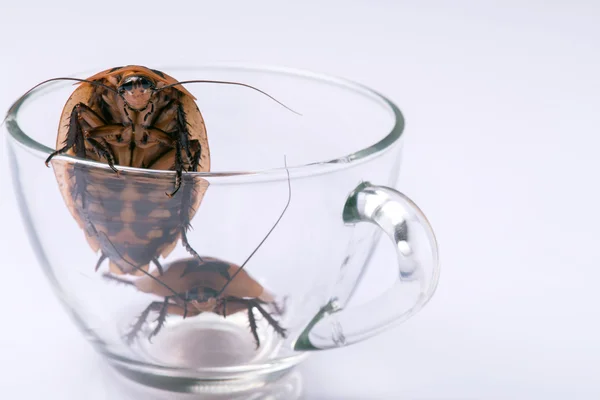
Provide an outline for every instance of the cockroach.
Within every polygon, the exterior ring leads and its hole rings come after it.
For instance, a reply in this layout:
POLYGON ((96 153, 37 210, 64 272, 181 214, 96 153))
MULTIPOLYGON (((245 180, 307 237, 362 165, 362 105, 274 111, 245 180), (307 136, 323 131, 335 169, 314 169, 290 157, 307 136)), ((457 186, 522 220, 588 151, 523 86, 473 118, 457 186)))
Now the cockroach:
POLYGON ((182 171, 210 171, 210 151, 203 117, 195 102, 196 98, 172 77, 160 71, 133 65, 104 70, 84 80, 72 94, 65 105, 60 119, 55 151, 45 160, 46 166, 55 155, 64 153, 82 158, 105 162, 117 173, 116 165, 140 168, 176 170, 175 190, 167 195, 173 196, 181 186, 182 171))
POLYGON ((272 306, 279 315, 283 312, 274 301, 273 296, 267 291, 243 269, 271 234, 284 216, 291 202, 291 185, 289 171, 286 166, 288 181, 288 198, 284 208, 276 221, 257 246, 240 266, 214 257, 193 258, 176 261, 167 265, 162 274, 149 274, 134 281, 109 274, 103 274, 106 279, 133 286, 142 292, 153 294, 160 297, 163 301, 154 301, 143 311, 129 333, 126 334, 126 340, 130 343, 136 337, 152 311, 159 313, 156 328, 151 332, 149 339, 157 335, 165 323, 168 314, 180 315, 185 319, 188 315, 195 316, 205 312, 211 312, 225 316, 247 309, 250 327, 258 349, 260 345, 255 316, 252 310, 257 309, 279 335, 285 338, 285 331, 265 309, 266 304, 272 306))
POLYGON ((202 256, 203 261, 193 258, 179 260, 167 265, 163 274, 152 279, 145 277, 132 281, 109 274, 103 275, 106 279, 134 287, 141 292, 148 293, 161 297, 162 301, 153 301, 143 311, 124 338, 130 345, 139 333, 151 312, 159 313, 155 327, 148 337, 149 341, 158 334, 164 325, 168 315, 178 315, 184 318, 191 317, 210 312, 226 317, 243 311, 247 312, 251 332, 257 348, 260 347, 260 343, 254 311, 258 311, 278 334, 285 338, 287 332, 271 314, 281 315, 283 311, 275 301, 273 295, 267 291, 245 271, 233 263, 211 257, 202 256), (225 287, 229 280, 222 275, 225 269, 231 277, 238 272, 237 278, 225 287), (273 308, 271 313, 266 309, 273 308), (173 296, 173 291, 178 294, 173 296))
POLYGON ((206 191, 208 184, 205 180, 188 177, 185 189, 181 191, 184 171, 210 172, 210 151, 204 119, 192 95, 182 84, 201 83, 216 83, 245 86, 264 94, 283 106, 290 109, 260 89, 238 82, 206 80, 194 80, 179 82, 162 71, 141 66, 131 65, 107 69, 86 79, 72 78, 53 78, 40 83, 24 94, 22 98, 39 86, 52 81, 67 80, 75 81, 79 86, 70 96, 63 109, 59 124, 55 150, 45 161, 46 165, 52 163, 62 196, 70 212, 84 232, 91 248, 96 252, 102 251, 96 268, 108 257, 111 272, 141 274, 148 270, 150 261, 160 270, 159 256, 166 257, 173 249, 179 239, 190 254, 201 259, 187 240, 186 233, 206 191), (116 166, 175 171, 175 189, 169 190, 165 179, 137 174, 124 174, 116 166), (97 168, 57 161, 54 156, 64 154, 108 164, 114 173, 97 168), (162 198, 155 191, 168 195, 162 198))

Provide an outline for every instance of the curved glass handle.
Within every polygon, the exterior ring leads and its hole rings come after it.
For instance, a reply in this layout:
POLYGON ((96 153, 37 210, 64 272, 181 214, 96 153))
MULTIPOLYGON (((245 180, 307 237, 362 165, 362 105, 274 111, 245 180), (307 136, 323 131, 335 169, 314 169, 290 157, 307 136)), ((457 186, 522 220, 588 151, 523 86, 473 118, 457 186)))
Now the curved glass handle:
POLYGON ((381 228, 393 242, 398 256, 399 277, 387 291, 365 304, 347 309, 342 308, 335 298, 322 308, 303 331, 296 342, 295 349, 299 351, 327 349, 344 346, 366 339, 406 320, 420 310, 430 299, 435 291, 439 278, 438 246, 433 230, 422 211, 406 196, 391 188, 363 182, 348 197, 343 214, 344 222, 348 224, 367 222, 375 224, 381 228))

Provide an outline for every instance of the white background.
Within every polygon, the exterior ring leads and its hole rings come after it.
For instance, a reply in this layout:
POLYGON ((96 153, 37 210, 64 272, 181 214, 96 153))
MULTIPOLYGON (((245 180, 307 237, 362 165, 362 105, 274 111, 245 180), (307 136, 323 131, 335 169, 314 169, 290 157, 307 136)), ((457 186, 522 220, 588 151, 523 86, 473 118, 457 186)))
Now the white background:
MULTIPOLYGON (((435 228, 441 247, 442 277, 433 301, 416 317, 381 336, 349 348, 316 354, 301 369, 307 399, 600 399, 600 255, 600 196, 598 191, 600 166, 600 3, 592 1, 305 1, 291 2, 261 1, 154 1, 48 2, 19 0, 0 5, 0 109, 4 110, 29 87, 44 79, 90 69, 102 69, 122 64, 169 65, 222 61, 249 61, 312 69, 356 80, 383 92, 399 104, 408 119, 401 189, 424 209, 435 228)), ((34 260, 21 227, 8 176, 3 142, 1 184, 0 399, 115 399, 98 358, 57 303, 34 260)), ((377 279, 394 257, 384 241, 374 270, 363 287, 363 296, 377 292, 377 279)))

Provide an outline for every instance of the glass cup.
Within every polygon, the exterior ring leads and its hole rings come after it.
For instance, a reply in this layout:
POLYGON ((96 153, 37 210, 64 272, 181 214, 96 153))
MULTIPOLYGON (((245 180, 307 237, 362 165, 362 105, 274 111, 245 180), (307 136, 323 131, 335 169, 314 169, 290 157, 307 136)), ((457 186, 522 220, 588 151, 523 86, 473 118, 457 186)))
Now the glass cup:
MULTIPOLYGON (((239 64, 220 64, 186 68, 163 69, 178 80, 203 79, 236 81, 256 86, 298 112, 290 112, 269 98, 247 88, 225 85, 185 85, 195 98, 206 122, 211 158, 211 172, 184 172, 180 191, 171 198, 167 196, 175 179, 172 171, 118 167, 118 175, 105 164, 65 155, 55 156, 47 168, 43 162, 55 148, 58 122, 62 109, 73 88, 72 82, 54 82, 37 88, 12 107, 5 121, 14 189, 31 245, 58 298, 89 341, 117 371, 136 381, 154 387, 178 391, 231 390, 265 383, 287 372, 314 351, 343 347, 370 337, 414 315, 432 298, 439 276, 437 245, 432 228, 419 208, 396 188, 402 152, 403 115, 393 102, 369 88, 337 78, 299 70, 239 64), (393 262, 398 271, 396 282, 382 282, 382 291, 366 304, 347 307, 382 233, 392 241, 398 256, 393 262)), ((85 79, 91 73, 75 75, 85 79)))

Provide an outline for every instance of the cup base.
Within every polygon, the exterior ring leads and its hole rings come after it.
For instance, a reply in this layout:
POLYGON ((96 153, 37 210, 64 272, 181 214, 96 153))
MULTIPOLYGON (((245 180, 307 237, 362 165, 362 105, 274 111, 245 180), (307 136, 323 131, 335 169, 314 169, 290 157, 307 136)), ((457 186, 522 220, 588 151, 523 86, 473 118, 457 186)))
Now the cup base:
MULTIPOLYGON (((146 324, 140 331, 135 340, 127 345, 131 356, 117 355, 100 342, 96 342, 96 347, 108 362, 111 367, 121 375, 145 387, 171 392, 211 394, 224 393, 249 393, 249 391, 266 390, 290 372, 293 368, 307 357, 309 353, 298 353, 288 356, 278 356, 283 340, 268 324, 264 319, 256 321, 259 344, 258 348, 248 325, 248 321, 244 314, 236 314, 223 318, 214 314, 207 313, 190 318, 183 319, 179 317, 168 318, 157 335, 148 340, 156 326, 156 321, 146 324)), ((119 325, 119 331, 123 336, 131 326, 132 315, 123 315, 119 325)))
POLYGON ((168 321, 158 335, 149 340, 147 338, 155 326, 156 322, 147 326, 130 349, 140 358, 152 364, 177 368, 200 369, 222 368, 268 362, 269 356, 276 353, 281 345, 281 340, 269 326, 262 321, 258 323, 257 334, 260 346, 256 346, 255 340, 250 332, 247 319, 242 315, 232 315, 225 319, 213 314, 206 314, 192 318, 185 319, 177 318, 168 321))
POLYGON ((218 399, 239 400, 251 398, 261 398, 293 400, 301 398, 303 390, 302 376, 292 365, 286 369, 237 379, 214 380, 183 378, 164 375, 156 375, 112 363, 109 363, 112 380, 116 383, 115 388, 121 396, 124 393, 132 398, 143 398, 149 400, 178 400, 197 399, 199 394, 204 399, 218 399))
POLYGON ((147 334, 154 328, 152 324, 145 328, 130 349, 139 361, 112 354, 105 348, 100 350, 111 366, 123 376, 146 387, 170 392, 211 394, 238 393, 266 390, 287 375, 295 366, 308 357, 308 353, 301 353, 286 357, 272 358, 282 344, 276 334, 263 325, 259 331, 260 346, 257 348, 253 338, 248 332, 248 328, 236 317, 224 319, 207 314, 201 318, 169 321, 157 336, 153 337, 151 343, 147 338, 147 334))

